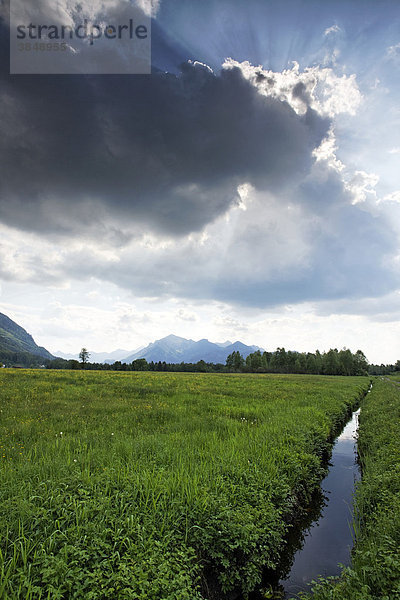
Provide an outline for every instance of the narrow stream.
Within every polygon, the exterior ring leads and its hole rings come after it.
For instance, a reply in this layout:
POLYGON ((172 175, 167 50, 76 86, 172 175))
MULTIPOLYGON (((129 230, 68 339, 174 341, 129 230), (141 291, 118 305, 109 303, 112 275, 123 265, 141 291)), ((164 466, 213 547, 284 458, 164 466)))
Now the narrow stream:
POLYGON ((301 591, 309 591, 311 580, 320 576, 332 576, 339 575, 341 570, 337 563, 349 564, 354 535, 352 523, 353 515, 353 495, 356 481, 361 477, 356 459, 356 434, 358 423, 359 409, 353 415, 334 445, 328 474, 322 482, 321 486, 323 494, 323 506, 318 520, 313 522, 304 536, 304 543, 294 556, 293 564, 287 578, 280 581, 278 586, 284 593, 284 598, 293 598, 301 591))

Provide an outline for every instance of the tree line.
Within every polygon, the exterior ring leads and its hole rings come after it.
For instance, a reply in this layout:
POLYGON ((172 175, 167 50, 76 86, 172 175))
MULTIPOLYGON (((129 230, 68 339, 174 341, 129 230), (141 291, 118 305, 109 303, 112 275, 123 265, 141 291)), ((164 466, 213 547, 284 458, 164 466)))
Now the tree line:
POLYGON ((80 369, 91 370, 116 371, 158 371, 181 372, 228 372, 228 368, 223 363, 212 363, 201 360, 196 363, 168 363, 164 361, 152 361, 148 362, 143 358, 137 359, 129 363, 117 361, 111 364, 105 363, 92 363, 87 361, 84 363, 74 359, 66 360, 61 358, 57 358, 50 362, 46 367, 50 369, 69 369, 76 370, 80 369))
POLYGON ((348 349, 331 349, 327 352, 303 353, 292 351, 287 351, 282 347, 273 352, 262 352, 258 350, 250 354, 245 358, 237 351, 230 354, 227 358, 225 364, 219 363, 212 363, 201 360, 196 363, 168 363, 164 361, 150 362, 143 358, 137 359, 130 363, 124 363, 118 360, 112 364, 96 363, 89 363, 89 353, 84 349, 86 353, 80 355, 81 361, 58 359, 49 362, 46 368, 59 369, 76 369, 124 371, 159 371, 182 372, 215 372, 282 373, 340 375, 368 375, 369 367, 368 362, 363 352, 358 349, 354 354, 348 349))
POLYGON ((400 360, 399 360, 394 364, 379 364, 381 365, 373 364, 369 365, 369 374, 374 375, 389 375, 392 373, 396 372, 400 372, 400 360))
POLYGON ((257 351, 248 355, 245 360, 238 352, 234 352, 227 357, 226 363, 229 370, 238 372, 312 374, 339 375, 368 375, 368 362, 366 356, 360 349, 353 354, 349 349, 338 350, 334 349, 322 353, 318 350, 314 353, 304 353, 292 351, 287 351, 283 348, 277 348, 276 352, 265 352, 257 351))

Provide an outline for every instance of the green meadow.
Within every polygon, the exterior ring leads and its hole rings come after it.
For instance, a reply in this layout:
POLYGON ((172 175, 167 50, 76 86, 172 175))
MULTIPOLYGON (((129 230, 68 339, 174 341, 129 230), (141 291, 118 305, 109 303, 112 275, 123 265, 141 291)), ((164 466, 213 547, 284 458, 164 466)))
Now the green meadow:
POLYGON ((274 568, 285 549, 285 538, 291 517, 307 503, 324 473, 323 459, 333 435, 368 386, 369 378, 289 375, 208 374, 23 370, 0 370, 0 598, 6 600, 74 599, 185 600, 226 598, 233 590, 245 595, 259 583, 263 567, 274 568))

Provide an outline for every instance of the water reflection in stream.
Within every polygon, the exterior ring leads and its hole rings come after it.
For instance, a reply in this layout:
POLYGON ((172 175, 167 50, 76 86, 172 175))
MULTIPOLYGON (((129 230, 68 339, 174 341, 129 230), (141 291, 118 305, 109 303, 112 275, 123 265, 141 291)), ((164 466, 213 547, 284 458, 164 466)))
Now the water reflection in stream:
POLYGON ((353 510, 353 495, 356 481, 360 478, 359 470, 356 459, 356 432, 358 425, 359 409, 353 415, 334 445, 328 474, 321 485, 326 501, 318 520, 312 524, 305 536, 304 545, 295 554, 293 564, 287 579, 280 581, 280 587, 284 589, 285 598, 295 597, 298 592, 308 590, 310 582, 319 575, 326 576, 338 575, 341 570, 337 563, 349 564, 354 535, 352 526, 353 510))

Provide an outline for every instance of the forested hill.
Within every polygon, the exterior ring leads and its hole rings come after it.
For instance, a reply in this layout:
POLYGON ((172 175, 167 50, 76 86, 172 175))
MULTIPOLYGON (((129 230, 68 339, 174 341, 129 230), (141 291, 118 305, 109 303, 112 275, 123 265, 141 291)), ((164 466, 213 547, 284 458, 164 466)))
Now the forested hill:
POLYGON ((4 314, 0 312, 0 361, 7 363, 19 363, 26 365, 37 362, 41 362, 40 359, 46 359, 50 360, 54 358, 46 349, 37 345, 30 334, 24 329, 4 314))

